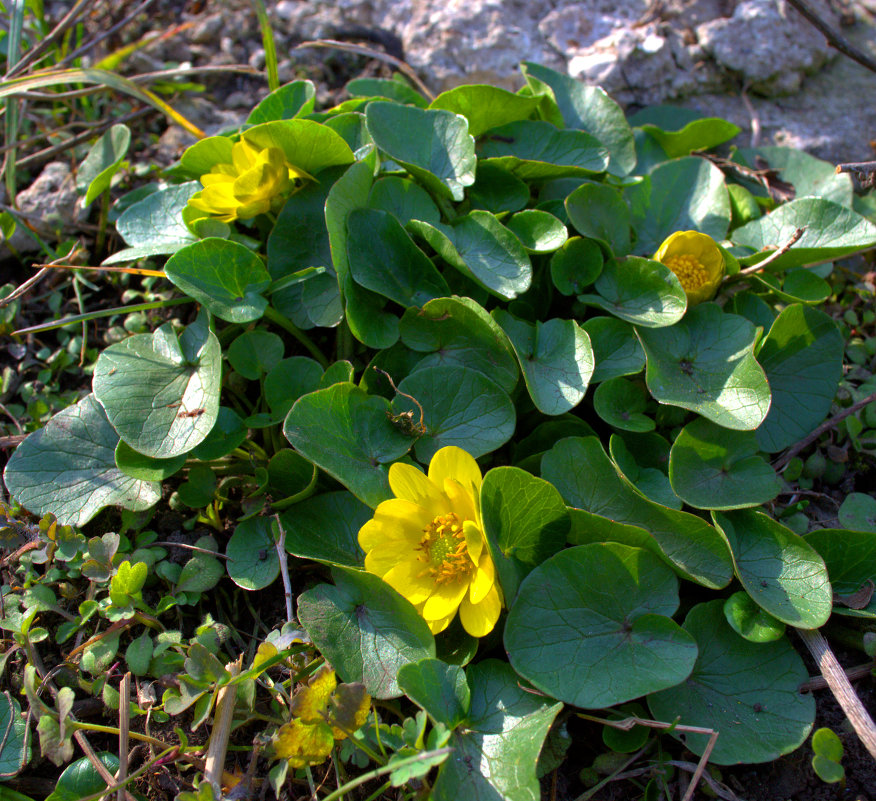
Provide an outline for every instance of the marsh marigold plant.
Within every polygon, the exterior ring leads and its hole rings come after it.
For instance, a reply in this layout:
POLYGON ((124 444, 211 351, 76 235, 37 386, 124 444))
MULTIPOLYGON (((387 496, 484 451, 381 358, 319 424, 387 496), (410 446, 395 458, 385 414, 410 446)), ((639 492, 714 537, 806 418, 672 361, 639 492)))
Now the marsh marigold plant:
POLYGON ((282 150, 276 147, 260 148, 243 138, 232 146, 232 163, 218 163, 200 179, 204 189, 189 200, 190 205, 226 223, 237 219, 248 219, 279 208, 290 194, 302 186, 305 179, 312 177, 288 162, 282 150))
POLYGON ((395 497, 378 505, 372 518, 359 530, 359 543, 366 553, 365 568, 379 576, 413 604, 435 634, 444 630, 459 612, 462 625, 471 636, 482 637, 493 629, 501 611, 502 595, 496 579, 494 564, 485 542, 479 504, 479 493, 482 480, 480 469, 472 456, 458 447, 449 446, 436 451, 430 463, 427 475, 407 464, 395 463, 389 469, 389 485, 395 497))
POLYGON ((655 260, 664 264, 677 276, 687 296, 689 307, 713 298, 723 277, 725 264, 723 255, 716 242, 709 235, 694 231, 680 231, 674 233, 664 240, 654 256, 655 260))

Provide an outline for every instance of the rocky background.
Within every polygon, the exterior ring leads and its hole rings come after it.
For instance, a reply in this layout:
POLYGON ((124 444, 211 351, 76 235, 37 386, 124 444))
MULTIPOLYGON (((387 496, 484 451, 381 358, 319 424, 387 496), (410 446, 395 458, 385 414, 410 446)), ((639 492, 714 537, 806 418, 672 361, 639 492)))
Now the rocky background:
MULTIPOLYGON (((281 82, 310 77, 316 83, 322 105, 344 100, 343 85, 358 74, 391 75, 386 63, 336 50, 299 46, 311 40, 332 39, 359 43, 407 61, 435 93, 462 83, 487 82, 515 89, 523 84, 518 67, 520 60, 537 61, 604 88, 629 110, 660 103, 689 107, 730 120, 742 128, 739 145, 791 145, 833 162, 876 159, 876 74, 841 54, 785 0, 265 0, 275 39, 281 82)), ((152 72, 175 66, 242 65, 263 70, 266 56, 252 0, 153 0, 146 14, 103 43, 94 60, 155 32, 166 32, 128 58, 125 72, 152 72)), ((268 89, 263 74, 224 73, 202 93, 189 93, 173 105, 210 134, 240 124, 268 89)), ((69 163, 58 161, 37 167, 16 198, 21 210, 51 226, 82 219, 69 163)), ((807 0, 822 20, 846 39, 876 59, 876 0, 807 0)), ((194 139, 177 126, 165 127, 163 119, 136 158, 139 162, 172 163, 194 139)), ((93 32, 110 29, 130 8, 129 4, 103 0, 88 21, 93 32)), ((21 253, 36 249, 33 239, 18 231, 12 243, 21 253)), ((58 19, 68 10, 67 2, 48 3, 48 16, 58 19)))

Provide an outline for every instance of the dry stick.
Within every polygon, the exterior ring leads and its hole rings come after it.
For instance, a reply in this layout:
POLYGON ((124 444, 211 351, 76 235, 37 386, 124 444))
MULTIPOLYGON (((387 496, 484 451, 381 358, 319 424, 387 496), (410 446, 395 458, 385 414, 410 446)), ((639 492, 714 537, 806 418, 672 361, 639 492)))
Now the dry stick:
MULTIPOLYGON (((73 735, 80 747, 106 784, 110 788, 115 786, 115 778, 96 755, 84 734, 81 730, 77 730, 73 735)), ((125 801, 136 801, 132 794, 125 789, 124 794, 125 801)))
MULTIPOLYGON (((130 691, 131 673, 127 671, 121 680, 119 690, 119 766, 116 776, 116 782, 122 785, 126 782, 128 771, 129 732, 130 724, 130 691)), ((116 794, 116 801, 124 801, 125 787, 119 787, 116 794)))
POLYGON ((876 401, 876 391, 843 410, 823 423, 806 437, 788 450, 773 466, 777 472, 781 472, 794 457, 809 445, 817 440, 822 434, 838 425, 842 420, 870 404, 876 401))
POLYGON ((383 53, 364 46, 328 39, 319 39, 321 40, 308 41, 298 44, 296 48, 315 47, 339 49, 385 61, 395 66, 414 82, 423 94, 431 101, 435 98, 433 94, 407 63, 387 53, 383 53))
POLYGON ((743 269, 731 276, 727 276, 725 280, 742 277, 756 273, 762 270, 763 268, 783 255, 802 237, 808 226, 803 226, 796 229, 789 239, 776 250, 763 260, 752 266, 743 269))
POLYGON ((795 8, 804 18, 824 35, 829 45, 871 71, 876 72, 876 62, 868 55, 850 43, 817 15, 808 3, 803 0, 788 0, 789 4, 795 8))
POLYGON ((843 670, 820 631, 814 630, 797 629, 798 634, 814 658, 831 691, 860 739, 872 757, 876 761, 876 725, 856 694, 843 670))
POLYGON ((37 273, 8 295, 0 299, 0 309, 25 294, 34 286, 46 275, 50 272, 49 268, 44 267, 37 273))
POLYGON ((279 534, 275 543, 275 547, 277 551, 280 570, 284 588, 287 622, 293 622, 292 596, 291 587, 288 570, 288 561, 285 549, 285 543, 286 533, 278 513, 274 515, 279 530, 279 534))
MULTIPOLYGON (((727 787, 721 783, 716 781, 707 773, 702 775, 702 778, 715 793, 718 797, 727 801, 744 801, 727 787)), ((663 764, 671 765, 677 767, 686 772, 693 772, 697 769, 698 765, 692 762, 675 760, 669 760, 663 764)))
POLYGON ((54 42, 64 34, 66 30, 76 23, 78 17, 86 10, 88 5, 93 3, 89 0, 78 0, 70 10, 53 29, 30 50, 25 53, 5 74, 5 78, 11 78, 22 72, 31 64, 38 61, 47 54, 54 42))
MULTIPOLYGON (((226 753, 232 724, 238 684, 227 684, 218 690, 214 723, 205 760, 204 777, 206 781, 213 785, 220 786, 222 778, 226 753)), ((238 659, 226 665, 232 677, 239 675, 242 669, 243 655, 241 654, 238 659)))
MULTIPOLYGON (((869 663, 850 668, 844 670, 846 676, 849 681, 860 679, 870 675, 874 668, 874 664, 871 660, 869 663)), ((828 688, 828 684, 826 680, 823 676, 809 677, 809 679, 798 687, 798 691, 803 693, 816 691, 828 688)))

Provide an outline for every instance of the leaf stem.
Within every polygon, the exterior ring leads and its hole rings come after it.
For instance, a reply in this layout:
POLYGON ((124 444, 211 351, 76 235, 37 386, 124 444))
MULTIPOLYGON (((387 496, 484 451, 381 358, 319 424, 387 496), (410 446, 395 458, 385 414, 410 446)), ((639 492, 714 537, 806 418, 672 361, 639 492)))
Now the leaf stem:
POLYGON ((322 801, 337 801, 347 792, 372 780, 412 764, 446 754, 450 754, 454 749, 450 747, 437 749, 423 752, 362 774, 323 798, 322 801))
POLYGON ((309 337, 292 323, 269 305, 265 310, 264 317, 290 334, 301 344, 305 347, 310 354, 320 363, 324 370, 328 368, 329 364, 326 358, 309 337))

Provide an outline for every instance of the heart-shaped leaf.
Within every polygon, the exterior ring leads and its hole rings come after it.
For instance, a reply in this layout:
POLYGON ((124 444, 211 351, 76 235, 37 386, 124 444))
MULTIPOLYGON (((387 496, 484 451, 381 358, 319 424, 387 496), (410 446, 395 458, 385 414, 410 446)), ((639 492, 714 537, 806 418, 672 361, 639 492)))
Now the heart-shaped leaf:
POLYGON ((631 229, 632 221, 629 207, 618 190, 606 184, 586 183, 568 195, 565 201, 565 207, 571 223, 583 235, 599 242, 611 254, 617 257, 627 256, 631 247, 631 229))
POLYGON ((328 564, 350 567, 361 567, 365 555, 358 543, 358 531, 373 515, 372 510, 349 492, 329 492, 308 498, 280 515, 286 534, 285 546, 288 552, 298 557, 328 564))
POLYGON ((455 665, 449 665, 438 659, 429 658, 400 666, 397 678, 399 686, 409 698, 428 713, 433 720, 452 730, 465 721, 470 705, 470 691, 462 668, 455 665))
POLYGON ((590 382, 594 384, 614 377, 638 374, 645 366, 645 355, 634 329, 629 323, 612 317, 598 316, 586 320, 581 326, 590 338, 595 358, 595 368, 590 382))
POLYGON ((226 567, 229 575, 236 584, 246 590, 261 590, 273 583, 279 574, 280 568, 271 527, 271 517, 254 517, 240 522, 236 527, 226 547, 226 567))
POLYGON ((506 622, 504 642, 511 664, 517 672, 547 694, 581 708, 599 708, 621 703, 644 694, 678 684, 688 676, 698 655, 694 639, 669 618, 678 608, 678 579, 666 564, 648 551, 610 542, 567 548, 540 565, 522 582, 506 622))
POLYGON ((429 109, 442 109, 464 116, 468 120, 470 136, 478 137, 488 130, 514 121, 528 119, 538 105, 538 99, 523 96, 495 86, 474 84, 455 87, 438 95, 429 105, 429 109))

